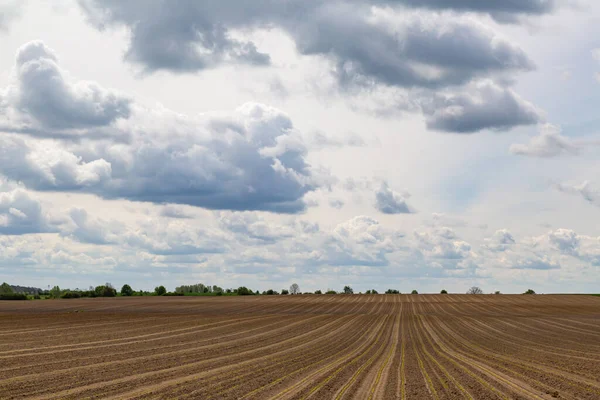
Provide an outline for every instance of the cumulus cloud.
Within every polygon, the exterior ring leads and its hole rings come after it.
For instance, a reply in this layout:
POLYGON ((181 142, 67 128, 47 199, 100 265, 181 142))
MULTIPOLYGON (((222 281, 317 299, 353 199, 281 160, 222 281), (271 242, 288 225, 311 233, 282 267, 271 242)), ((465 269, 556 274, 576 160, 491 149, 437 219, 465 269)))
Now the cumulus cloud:
POLYGON ((421 232, 417 231, 414 232, 414 237, 416 240, 416 250, 428 258, 450 260, 460 260, 468 258, 474 255, 470 244, 458 238, 454 230, 447 227, 439 227, 421 232))
POLYGON ((379 211, 385 214, 405 214, 413 212, 406 202, 406 199, 411 196, 407 193, 399 193, 391 190, 386 182, 382 182, 379 188, 375 193, 375 200, 376 198, 375 206, 379 211))
POLYGON ((0 235, 19 235, 33 233, 55 232, 56 228, 50 220, 48 215, 43 209, 39 200, 34 197, 21 186, 7 181, 0 176, 0 235))
POLYGON ((425 98, 422 102, 423 111, 425 115, 428 128, 446 132, 471 133, 487 129, 498 131, 505 131, 520 125, 529 125, 538 123, 541 119, 541 112, 530 103, 524 100, 511 89, 502 87, 490 81, 484 81, 471 84, 462 92, 439 93, 430 99, 425 98))
POLYGON ((560 128, 550 124, 545 124, 540 127, 539 135, 532 138, 528 144, 512 144, 509 151, 514 154, 535 157, 543 157, 548 158, 566 154, 573 155, 578 154, 580 150, 580 146, 575 143, 570 139, 562 135, 560 128))
POLYGON ((92 82, 78 81, 73 82, 59 66, 56 54, 41 41, 34 41, 26 44, 19 49, 16 56, 15 73, 16 82, 9 86, 2 97, 4 106, 0 108, 0 120, 5 130, 21 130, 43 134, 45 130, 50 136, 56 131, 108 126, 120 118, 129 118, 131 100, 115 91, 103 88, 92 82))
POLYGON ((489 249, 493 251, 505 251, 515 244, 516 242, 512 234, 509 230, 505 229, 501 229, 496 231, 492 236, 492 237, 484 239, 484 246, 489 249))
POLYGON ((79 0, 89 20, 100 29, 113 26, 125 26, 132 32, 126 59, 142 66, 147 71, 167 70, 175 72, 190 72, 217 67, 229 63, 267 64, 270 55, 259 51, 254 43, 237 39, 236 33, 265 28, 277 28, 287 33, 294 42, 298 53, 327 61, 337 85, 344 92, 369 91, 371 99, 376 92, 392 89, 394 101, 368 106, 380 114, 396 114, 401 111, 424 109, 429 127, 442 131, 459 132, 473 132, 485 129, 506 130, 515 126, 536 123, 539 119, 539 112, 510 89, 488 82, 476 83, 488 79, 504 83, 512 81, 511 73, 533 70, 534 64, 521 48, 487 26, 468 16, 434 11, 438 9, 487 12, 497 16, 506 15, 541 14, 552 10, 550 2, 506 6, 501 4, 490 5, 473 2, 407 2, 354 0, 350 2, 317 0, 308 2, 297 0, 283 2, 272 0, 252 2, 241 8, 235 0, 200 2, 180 0, 175 8, 170 2, 160 1, 148 8, 143 1, 79 0), (431 9, 425 13, 412 7, 431 9), (441 89, 447 89, 448 94, 437 94, 441 89), (464 90, 455 91, 462 85, 468 85, 464 90), (410 8, 397 8, 402 4, 410 8))
MULTIPOLYGON (((33 116, 42 127, 63 129, 104 124, 111 134, 106 137, 91 135, 86 130, 73 141, 53 139, 41 140, 26 139, 17 134, 5 135, 0 143, 0 171, 10 179, 24 182, 28 187, 36 190, 77 191, 92 193, 105 198, 123 198, 138 201, 190 205, 213 209, 260 210, 297 214, 305 209, 304 195, 325 183, 329 178, 322 172, 316 173, 305 161, 307 149, 302 136, 294 127, 289 117, 280 110, 257 103, 248 103, 231 112, 211 113, 196 117, 184 116, 159 107, 151 109, 128 102, 127 114, 117 112, 120 99, 94 84, 91 92, 74 93, 57 78, 51 83, 39 82, 42 88, 30 87, 34 94, 25 96, 19 88, 16 97, 8 96, 13 106, 23 114, 33 116), (39 105, 47 101, 54 104, 49 110, 39 105), (128 138, 123 141, 114 139, 119 136, 128 138)), ((41 42, 32 42, 19 50, 17 65, 27 65, 32 61, 36 71, 40 60, 49 63, 42 70, 49 69, 57 74, 54 78, 62 76, 54 55, 41 42)))

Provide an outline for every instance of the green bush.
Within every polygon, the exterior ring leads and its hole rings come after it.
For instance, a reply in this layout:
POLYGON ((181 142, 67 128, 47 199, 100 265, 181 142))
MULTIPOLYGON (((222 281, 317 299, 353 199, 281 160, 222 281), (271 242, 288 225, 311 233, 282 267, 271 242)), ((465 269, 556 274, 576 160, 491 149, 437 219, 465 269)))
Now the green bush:
POLYGON ((530 289, 528 289, 524 294, 530 295, 534 295, 536 294, 534 290, 530 289))
POLYGON ((322 291, 321 290, 317 290, 313 293, 315 294, 319 294, 318 295, 322 294, 322 291))
POLYGON ((116 295, 116 290, 112 287, 107 285, 103 285, 95 288, 94 292, 96 297, 115 297, 116 295))
POLYGON ((416 290, 412 290, 411 294, 418 294, 418 291, 416 290))
POLYGON ((167 292, 169 293, 165 293, 164 296, 184 296, 184 293, 172 292, 167 292))
POLYGON ((444 289, 442 290, 441 290, 440 294, 448 294, 448 292, 444 289))
POLYGON ((122 287, 121 291, 121 295, 124 296, 132 296, 134 292, 130 285, 126 284, 122 287))
POLYGON ((28 300, 28 298, 26 294, 20 293, 6 293, 4 294, 0 294, 0 300, 28 300))
POLYGON ((237 294, 241 296, 248 295, 252 295, 255 293, 251 291, 251 290, 246 287, 242 286, 237 289, 237 294))
POLYGON ((400 294, 400 291, 395 289, 389 289, 384 293, 387 294, 400 294))

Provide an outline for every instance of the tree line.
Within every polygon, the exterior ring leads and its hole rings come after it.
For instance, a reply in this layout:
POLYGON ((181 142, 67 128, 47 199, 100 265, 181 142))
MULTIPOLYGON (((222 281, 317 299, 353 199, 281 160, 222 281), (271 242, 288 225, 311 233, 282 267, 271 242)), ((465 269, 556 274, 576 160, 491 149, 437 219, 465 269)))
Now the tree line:
MULTIPOLYGON (((244 286, 236 288, 223 288, 216 285, 208 285, 201 283, 176 287, 174 292, 168 292, 164 286, 157 286, 152 292, 140 290, 135 292, 129 284, 124 284, 119 292, 110 282, 86 290, 76 289, 61 289, 58 285, 46 291, 40 289, 32 292, 29 287, 27 292, 19 292, 14 289, 19 287, 3 283, 0 287, 0 300, 26 300, 30 298, 37 299, 47 298, 56 299, 61 298, 65 299, 80 298, 110 297, 123 296, 127 297, 132 296, 235 296, 258 295, 286 295, 313 294, 317 295, 326 294, 354 294, 353 288, 347 284, 340 292, 329 288, 324 292, 320 290, 312 292, 301 292, 299 285, 294 283, 287 289, 276 290, 270 289, 261 292, 252 290, 244 286)), ((485 293, 480 287, 474 286, 468 290, 466 294, 477 295, 485 293)), ((401 294, 400 290, 388 289, 383 293, 388 295, 401 294)), ((380 294, 376 289, 369 289, 364 293, 369 295, 380 294)), ((536 294, 534 290, 529 289, 522 294, 536 294)), ((419 294, 417 290, 412 290, 411 294, 415 295, 419 294)), ((442 289, 440 294, 448 294, 447 290, 442 289)), ((493 294, 501 294, 499 290, 493 294)))

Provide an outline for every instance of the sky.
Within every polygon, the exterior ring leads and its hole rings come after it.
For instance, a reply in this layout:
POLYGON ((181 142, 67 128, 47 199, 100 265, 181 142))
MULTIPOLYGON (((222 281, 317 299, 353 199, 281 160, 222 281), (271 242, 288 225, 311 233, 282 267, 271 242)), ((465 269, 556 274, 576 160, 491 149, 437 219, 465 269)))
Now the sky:
POLYGON ((227 287, 247 286, 255 290, 284 289, 296 281, 303 292, 352 286, 355 291, 397 289, 403 292, 462 292, 475 285, 487 292, 522 293, 530 287, 539 293, 599 292, 600 282, 600 3, 589 0, 342 0, 130 0, 0 0, 0 282, 40 287, 86 288, 108 282, 146 290, 200 282, 227 287))

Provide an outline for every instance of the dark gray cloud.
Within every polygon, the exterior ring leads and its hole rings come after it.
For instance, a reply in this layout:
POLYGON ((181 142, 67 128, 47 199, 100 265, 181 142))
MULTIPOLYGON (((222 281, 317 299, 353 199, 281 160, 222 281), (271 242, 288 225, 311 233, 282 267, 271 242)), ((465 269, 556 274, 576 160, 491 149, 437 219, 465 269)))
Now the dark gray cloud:
MULTIPOLYGON (((98 27, 125 25, 132 31, 130 45, 126 58, 150 71, 163 69, 177 72, 207 69, 223 63, 242 62, 253 64, 266 64, 270 56, 258 51, 253 43, 234 39, 232 31, 262 27, 277 27, 284 30, 293 38, 300 53, 307 55, 317 55, 330 58, 335 66, 336 75, 341 83, 368 84, 372 82, 405 87, 437 87, 467 82, 474 77, 513 70, 528 70, 534 66, 522 50, 483 26, 464 18, 449 18, 438 15, 425 16, 415 12, 404 13, 401 17, 389 10, 373 13, 370 1, 284 1, 268 0, 240 3, 234 0, 197 2, 188 0, 173 1, 153 1, 150 7, 146 1, 91 0, 79 0, 91 21, 98 27)), ((395 2, 378 2, 383 6, 395 2)))
POLYGON ((405 214, 413 212, 407 203, 406 198, 410 196, 406 193, 402 194, 392 191, 386 182, 382 182, 379 188, 375 193, 375 207, 381 212, 385 214, 405 214))
MULTIPOLYGON (((488 79, 506 84, 513 81, 512 73, 534 69, 534 64, 522 49, 480 22, 461 14, 417 11, 411 8, 445 9, 491 13, 497 18, 551 12, 554 2, 529 0, 521 2, 484 1, 450 1, 354 0, 349 2, 317 0, 261 0, 241 4, 237 0, 177 1, 155 0, 150 7, 146 1, 80 0, 80 4, 91 22, 100 29, 116 26, 129 28, 131 34, 126 59, 141 66, 145 71, 193 72, 232 63, 267 64, 270 56, 258 50, 244 33, 260 28, 277 28, 285 31, 294 42, 299 53, 328 60, 338 88, 345 92, 355 91, 372 93, 374 89, 392 88, 406 91, 425 90, 422 102, 404 101, 416 97, 405 93, 399 96, 403 107, 425 112, 430 127, 441 131, 458 132, 473 132, 485 129, 506 130, 518 125, 536 123, 539 119, 538 112, 509 89, 492 84, 469 87, 476 95, 457 92, 457 87, 488 79), (426 91, 451 90, 447 97, 426 91)), ((398 114, 400 110, 377 106, 388 114, 398 114)))
POLYGON ((542 119, 541 112, 510 89, 499 86, 490 81, 483 81, 468 86, 466 90, 458 93, 442 94, 436 94, 430 99, 423 99, 422 104, 428 128, 446 132, 465 133, 472 133, 487 129, 499 131, 508 130, 520 125, 529 125, 538 123, 542 119))
POLYGON ((436 10, 470 11, 484 13, 488 13, 495 18, 502 21, 507 20, 511 20, 520 15, 542 15, 552 12, 556 7, 558 3, 554 0, 521 0, 517 1, 497 0, 487 0, 483 1, 479 0, 377 0, 378 2, 390 4, 400 4, 411 7, 424 8, 436 10))

